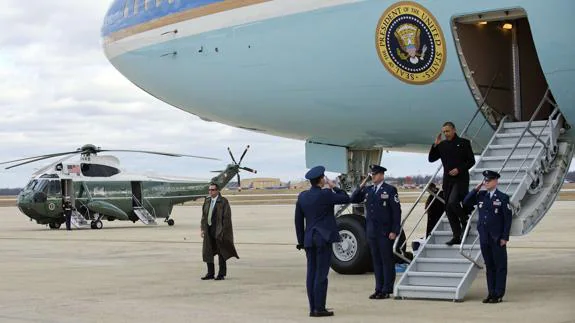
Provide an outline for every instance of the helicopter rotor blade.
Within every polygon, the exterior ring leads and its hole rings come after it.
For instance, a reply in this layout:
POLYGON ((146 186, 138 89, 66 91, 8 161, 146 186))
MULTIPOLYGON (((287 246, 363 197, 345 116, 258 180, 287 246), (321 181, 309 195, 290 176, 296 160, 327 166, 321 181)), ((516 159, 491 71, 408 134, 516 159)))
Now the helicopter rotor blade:
POLYGON ((10 166, 5 168, 6 170, 10 169, 24 165, 40 161, 47 159, 53 158, 58 156, 49 156, 47 157, 42 157, 30 160, 13 165, 10 166))
POLYGON ((37 159, 40 160, 44 158, 45 159, 62 156, 72 154, 76 154, 79 152, 76 151, 72 152, 65 152, 48 154, 36 156, 26 157, 28 158, 22 158, 14 160, 2 162, 0 162, 0 165, 16 163, 15 162, 25 161, 33 159, 37 159))
POLYGON ((257 171, 253 169, 246 167, 241 167, 240 169, 256 174, 257 174, 257 171))
POLYGON ((110 150, 104 149, 106 150, 98 150, 98 152, 124 152, 139 153, 152 154, 165 156, 172 157, 185 157, 203 159, 220 161, 220 159, 211 157, 200 156, 194 155, 178 154, 174 153, 158 152, 153 151, 133 150, 110 150))
POLYGON ((241 191, 241 182, 240 175, 238 172, 237 174, 238 187, 241 191))
POLYGON ((241 164, 244 158, 250 147, 249 144, 244 151, 240 158, 240 160, 238 164, 239 165, 241 164))
POLYGON ((238 164, 235 159, 232 152, 231 151, 229 147, 228 146, 228 151, 231 158, 234 163, 235 164, 237 165, 238 164))

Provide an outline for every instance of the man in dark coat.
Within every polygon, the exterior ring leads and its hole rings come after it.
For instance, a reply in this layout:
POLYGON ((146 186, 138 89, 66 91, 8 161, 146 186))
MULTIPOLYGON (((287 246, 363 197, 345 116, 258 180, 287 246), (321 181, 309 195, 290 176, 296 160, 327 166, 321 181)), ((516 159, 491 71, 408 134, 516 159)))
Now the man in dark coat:
POLYGON ((469 170, 475 164, 475 160, 470 141, 466 139, 459 137, 456 132, 455 125, 451 122, 446 122, 430 150, 428 159, 430 163, 441 159, 444 171, 442 188, 446 199, 446 211, 453 234, 453 238, 445 243, 448 245, 461 244, 461 235, 467 224, 467 213, 462 207, 461 203, 467 194, 469 187, 469 170), (447 140, 441 140, 442 133, 447 140))
POLYGON ((71 218, 73 210, 73 207, 69 196, 66 196, 63 205, 63 209, 65 217, 66 230, 70 231, 71 229, 71 218))
POLYGON ((369 296, 369 299, 388 299, 393 292, 393 288, 396 276, 394 260, 393 246, 395 239, 399 237, 401 228, 401 207, 397 190, 395 187, 384 182, 384 174, 387 170, 383 167, 378 165, 371 165, 370 167, 372 172, 371 176, 373 185, 366 186, 366 182, 370 177, 368 176, 352 194, 351 199, 352 203, 359 203, 365 201, 366 217, 366 234, 372 257, 375 279, 375 292, 369 296))
POLYGON ((333 182, 328 182, 330 189, 322 189, 327 183, 324 175, 325 169, 322 165, 309 170, 305 177, 311 182, 311 188, 298 196, 295 213, 295 227, 298 243, 296 247, 299 251, 305 247, 307 262, 307 272, 306 285, 311 317, 318 317, 333 316, 335 312, 326 310, 326 300, 328 284, 328 274, 331 263, 332 249, 332 243, 341 241, 334 214, 334 204, 346 204, 350 202, 349 198, 346 192, 336 187, 333 182))
POLYGON ((219 186, 213 183, 209 187, 209 195, 204 202, 202 209, 201 230, 201 235, 203 239, 203 261, 207 263, 207 274, 200 279, 205 280, 224 280, 227 273, 226 261, 232 257, 239 258, 234 245, 233 232, 231 216, 231 209, 228 200, 220 194, 219 186), (214 256, 218 254, 219 266, 219 271, 217 276, 215 276, 214 256))
POLYGON ((507 253, 506 246, 509 240, 510 231, 512 222, 512 212, 509 200, 509 196, 497 189, 498 181, 500 174, 490 170, 483 171, 484 181, 478 185, 465 197, 464 202, 467 206, 472 206, 477 205, 479 214, 478 216, 477 229, 479 234, 481 251, 485 264, 488 289, 488 296, 483 301, 483 303, 500 303, 505 293, 506 287, 507 265, 507 253), (483 185, 485 190, 480 190, 483 185))
POLYGON ((429 237, 438 222, 443 214, 445 210, 444 197, 444 192, 439 190, 434 183, 430 183, 429 188, 430 194, 427 199, 425 204, 425 208, 427 213, 427 218, 426 237, 429 237))

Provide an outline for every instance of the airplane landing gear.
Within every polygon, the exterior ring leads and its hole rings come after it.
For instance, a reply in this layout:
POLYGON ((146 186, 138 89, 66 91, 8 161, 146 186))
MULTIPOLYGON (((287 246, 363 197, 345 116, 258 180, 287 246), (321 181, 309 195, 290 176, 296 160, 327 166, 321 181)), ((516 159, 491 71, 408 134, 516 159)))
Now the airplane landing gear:
POLYGON ((92 229, 96 229, 99 230, 103 228, 103 223, 99 220, 95 220, 91 222, 91 227, 92 229))
POLYGON ((175 223, 176 222, 172 219, 169 219, 166 221, 169 226, 173 226, 175 223))
POLYGON ((60 229, 61 225, 61 223, 50 223, 49 226, 50 229, 55 230, 60 229))

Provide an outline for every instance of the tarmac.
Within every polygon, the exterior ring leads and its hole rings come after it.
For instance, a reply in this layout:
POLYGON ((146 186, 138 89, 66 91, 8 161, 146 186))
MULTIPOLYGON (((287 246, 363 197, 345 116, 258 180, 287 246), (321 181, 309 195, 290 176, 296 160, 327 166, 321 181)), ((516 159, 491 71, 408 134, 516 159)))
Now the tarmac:
POLYGON ((175 207, 173 215, 177 225, 169 227, 164 223, 152 227, 130 222, 104 222, 103 230, 52 230, 31 222, 14 207, 0 208, 0 322, 242 322, 311 322, 315 321, 346 322, 575 322, 575 202, 557 202, 533 232, 523 237, 511 237, 509 248, 509 268, 507 294, 502 304, 482 304, 481 300, 486 294, 484 273, 480 273, 463 302, 420 300, 368 300, 375 284, 372 274, 346 276, 331 272, 329 277, 328 306, 334 309, 336 314, 334 318, 309 318, 305 288, 305 257, 303 252, 296 250, 293 220, 294 206, 232 206, 236 246, 241 258, 228 261, 228 278, 224 281, 203 281, 199 279, 205 272, 205 264, 201 262, 200 209, 195 206, 175 207))

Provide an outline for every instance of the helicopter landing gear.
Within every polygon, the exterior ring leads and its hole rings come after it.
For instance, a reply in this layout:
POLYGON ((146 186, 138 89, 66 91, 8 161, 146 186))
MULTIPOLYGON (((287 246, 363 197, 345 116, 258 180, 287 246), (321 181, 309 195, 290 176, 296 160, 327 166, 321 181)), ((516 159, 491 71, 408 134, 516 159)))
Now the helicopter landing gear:
POLYGON ((176 222, 172 219, 167 219, 167 221, 166 221, 169 226, 173 226, 175 223, 176 222))
POLYGON ((96 229, 99 230, 103 228, 103 223, 99 220, 95 220, 91 222, 91 227, 92 229, 96 229))
POLYGON ((60 229, 61 225, 61 223, 50 223, 49 226, 50 229, 55 230, 60 229))

